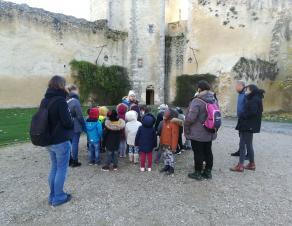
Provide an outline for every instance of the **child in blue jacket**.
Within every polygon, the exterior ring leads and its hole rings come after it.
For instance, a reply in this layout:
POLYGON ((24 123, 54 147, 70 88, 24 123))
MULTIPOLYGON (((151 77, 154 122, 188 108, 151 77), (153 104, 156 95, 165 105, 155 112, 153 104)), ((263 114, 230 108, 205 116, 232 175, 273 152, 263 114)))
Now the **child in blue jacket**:
POLYGON ((98 120, 99 116, 99 112, 98 108, 91 108, 89 111, 89 116, 87 120, 86 121, 86 125, 88 142, 89 158, 89 165, 100 164, 99 156, 100 154, 100 142, 102 138, 102 125, 100 121, 98 120))
POLYGON ((147 159, 148 167, 148 171, 151 171, 152 165, 152 154, 153 150, 157 145, 157 137, 156 132, 153 126, 154 126, 156 120, 154 116, 149 113, 145 115, 144 116, 142 120, 142 126, 140 126, 137 132, 135 140, 135 144, 138 148, 140 152, 140 161, 141 169, 140 167, 141 172, 145 172, 145 167, 146 157, 147 159))

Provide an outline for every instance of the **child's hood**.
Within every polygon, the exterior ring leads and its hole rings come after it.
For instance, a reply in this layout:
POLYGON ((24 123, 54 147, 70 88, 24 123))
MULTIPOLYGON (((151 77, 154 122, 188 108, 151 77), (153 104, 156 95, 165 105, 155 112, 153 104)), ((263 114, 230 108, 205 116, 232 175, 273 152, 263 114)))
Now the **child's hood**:
POLYGON ((131 110, 127 112, 126 115, 126 121, 130 122, 133 121, 137 121, 137 112, 133 110, 131 110))
POLYGON ((98 121, 92 122, 88 122, 87 120, 86 125, 86 127, 88 131, 92 131, 92 130, 96 129, 97 126, 99 122, 98 121))
POLYGON ((142 125, 145 127, 149 128, 153 127, 153 124, 154 126, 156 120, 154 116, 151 114, 149 113, 145 115, 142 120, 142 125))
POLYGON ((121 119, 117 120, 119 121, 114 121, 106 120, 105 123, 105 127, 109 129, 109 130, 118 131, 124 129, 125 125, 125 121, 121 119))

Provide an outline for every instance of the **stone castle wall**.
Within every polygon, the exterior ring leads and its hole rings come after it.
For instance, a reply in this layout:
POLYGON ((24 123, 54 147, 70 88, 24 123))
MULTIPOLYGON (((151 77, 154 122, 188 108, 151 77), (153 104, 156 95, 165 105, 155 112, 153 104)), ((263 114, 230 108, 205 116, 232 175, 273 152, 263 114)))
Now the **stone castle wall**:
POLYGON ((70 76, 70 67, 69 63, 73 59, 90 61, 94 63, 97 60, 99 64, 115 64, 127 67, 127 34, 109 29, 105 20, 93 22, 89 22, 85 20, 59 14, 52 13, 39 9, 31 8, 25 5, 18 5, 11 3, 0 1, 0 46, 1 50, 0 55, 0 104, 1 108, 19 106, 23 107, 36 106, 42 97, 50 77, 56 74, 68 77, 70 76), (108 55, 108 62, 104 61, 104 55, 108 55))

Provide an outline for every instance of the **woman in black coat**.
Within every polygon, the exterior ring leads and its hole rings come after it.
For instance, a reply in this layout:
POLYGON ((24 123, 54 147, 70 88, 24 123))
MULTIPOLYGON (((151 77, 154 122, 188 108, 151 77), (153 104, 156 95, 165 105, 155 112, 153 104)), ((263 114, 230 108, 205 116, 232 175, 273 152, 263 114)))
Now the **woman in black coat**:
POLYGON ((248 85, 246 93, 246 101, 245 105, 244 110, 239 116, 238 125, 237 123, 236 129, 239 130, 240 138, 240 145, 239 149, 240 153, 239 164, 229 170, 233 171, 238 172, 243 172, 244 169, 251 170, 255 170, 256 168, 254 159, 253 138, 253 133, 259 133, 261 128, 262 115, 263 109, 263 100, 265 91, 260 89, 255 85, 248 85), (247 149, 247 153, 250 161, 248 165, 244 166, 245 154, 246 153, 245 148, 247 149))

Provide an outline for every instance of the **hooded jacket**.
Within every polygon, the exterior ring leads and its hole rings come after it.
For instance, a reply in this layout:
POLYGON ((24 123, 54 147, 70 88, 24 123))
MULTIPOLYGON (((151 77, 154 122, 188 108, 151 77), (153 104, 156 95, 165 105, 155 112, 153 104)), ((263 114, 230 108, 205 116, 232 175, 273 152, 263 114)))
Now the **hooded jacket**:
POLYGON ((69 98, 67 101, 70 111, 74 121, 74 132, 77 133, 81 133, 82 131, 86 131, 85 121, 83 116, 82 111, 81 105, 79 100, 79 96, 76 94, 71 92, 70 94, 69 92, 69 98))
POLYGON ((92 143, 99 143, 101 141, 102 137, 102 126, 101 122, 97 119, 87 119, 86 121, 86 125, 88 141, 92 143))
POLYGON ((259 133, 261 128, 262 115, 263 111, 263 105, 262 101, 264 97, 263 92, 264 94, 264 91, 260 89, 256 89, 252 94, 246 95, 246 101, 245 106, 243 111, 239 116, 237 127, 235 128, 241 132, 259 133))
POLYGON ((207 130, 203 125, 203 123, 206 119, 208 115, 207 114, 206 105, 203 101, 207 102, 208 103, 215 103, 216 101, 215 97, 213 92, 209 91, 201 91, 197 96, 197 97, 192 100, 187 110, 184 125, 184 130, 186 138, 189 139, 196 141, 203 142, 209 142, 216 139, 217 135, 216 133, 212 133, 208 131, 207 130))
POLYGON ((155 117, 151 114, 149 113, 145 115, 144 116, 142 120, 142 126, 139 127, 135 140, 135 146, 138 146, 139 150, 139 151, 148 153, 153 151, 153 150, 157 145, 157 138, 155 130, 153 127, 155 123, 155 117))
POLYGON ((163 119, 163 120, 160 124, 161 129, 160 136, 160 145, 162 145, 166 146, 172 150, 172 151, 176 151, 178 142, 179 134, 179 127, 181 122, 182 121, 177 119, 178 115, 178 113, 172 109, 169 109, 170 113, 170 117, 167 119, 163 119))
POLYGON ((126 118, 127 124, 126 122, 125 132, 128 146, 129 145, 134 146, 135 144, 135 138, 138 130, 141 125, 142 125, 141 122, 137 121, 137 112, 132 110, 126 113, 126 118))
POLYGON ((48 109, 48 120, 50 131, 50 132, 52 136, 51 144, 59 144, 72 139, 73 133, 74 124, 66 100, 66 93, 63 91, 49 88, 46 92, 45 97, 42 101, 41 105, 42 104, 48 104, 52 99, 53 98, 58 98, 54 104, 48 109))
POLYGON ((125 121, 121 119, 119 119, 116 121, 111 121, 107 119, 105 122, 105 127, 103 135, 103 145, 107 150, 114 151, 119 149, 119 147, 121 139, 121 134, 125 126, 125 121))

